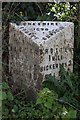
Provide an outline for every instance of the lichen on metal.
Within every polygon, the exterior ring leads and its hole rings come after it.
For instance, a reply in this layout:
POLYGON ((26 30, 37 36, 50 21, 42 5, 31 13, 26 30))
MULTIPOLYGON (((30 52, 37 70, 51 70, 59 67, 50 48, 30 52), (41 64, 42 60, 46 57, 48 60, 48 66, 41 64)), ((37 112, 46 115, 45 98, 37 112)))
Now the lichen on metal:
MULTIPOLYGON (((28 87, 32 85, 31 84, 35 87, 32 87, 35 89, 39 81, 39 83, 40 85, 40 76, 41 78, 41 79, 45 77, 46 74, 49 74, 59 77, 59 75, 60 65, 62 64, 67 71, 67 69, 70 70, 72 73, 73 69, 73 56, 74 38, 74 24, 71 22, 60 22, 54 21, 56 22, 50 21, 26 21, 22 22, 18 25, 14 23, 11 23, 10 26, 10 41, 9 39, 10 47, 10 70, 15 78, 18 79, 16 73, 18 72, 18 77, 21 77, 20 75, 22 75, 21 81, 23 77, 24 85, 25 83, 28 87)), ((39 88, 39 84, 38 86, 39 88)))

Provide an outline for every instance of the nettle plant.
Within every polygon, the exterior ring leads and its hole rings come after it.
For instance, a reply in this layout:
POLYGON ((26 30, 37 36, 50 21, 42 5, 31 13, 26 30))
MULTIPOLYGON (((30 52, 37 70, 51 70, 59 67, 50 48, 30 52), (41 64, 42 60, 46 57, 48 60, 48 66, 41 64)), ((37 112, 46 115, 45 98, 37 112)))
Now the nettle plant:
POLYGON ((64 113, 65 117, 72 118, 73 118, 77 117, 77 113, 80 113, 80 106, 79 91, 79 83, 78 85, 79 81, 79 77, 78 76, 73 74, 74 73, 70 73, 70 71, 65 71, 64 67, 62 65, 60 68, 60 78, 59 80, 55 78, 56 77, 50 75, 46 75, 46 79, 47 80, 43 81, 43 87, 46 87, 51 90, 55 91, 58 96, 58 99, 56 99, 57 101, 58 102, 66 107, 64 108, 63 106, 63 109, 67 111, 65 115, 64 113))
POLYGON ((51 118, 55 118, 54 119, 61 114, 62 110, 61 107, 62 109, 62 105, 58 104, 56 100, 58 98, 57 94, 53 91, 52 91, 47 88, 43 88, 43 91, 42 89, 38 95, 38 98, 36 104, 40 106, 42 113, 43 113, 41 117, 45 119, 51 118))
POLYGON ((38 106, 39 104, 42 112, 42 114, 41 118, 46 119, 52 119, 57 120, 55 119, 60 119, 64 120, 64 118, 68 119, 69 120, 72 118, 76 118, 77 112, 77 111, 70 106, 63 104, 61 100, 59 100, 58 94, 52 90, 51 90, 47 88, 43 88, 43 90, 41 90, 38 97, 36 105, 37 104, 38 106))
MULTIPOLYGON (((61 119, 68 118, 66 119, 75 118, 76 116, 76 110, 74 110, 74 109, 70 107, 66 107, 65 105, 60 103, 58 96, 58 94, 52 90, 48 89, 49 88, 44 88, 38 93, 38 97, 35 103, 30 102, 26 103, 25 101, 21 100, 20 100, 13 95, 10 89, 10 88, 6 82, 3 82, 2 84, 3 88, 2 86, 3 89, 2 94, 0 91, 0 100, 4 101, 3 102, 2 111, 3 119, 7 118, 8 119, 25 119, 26 117, 26 120, 32 120, 39 119, 43 120, 52 119, 58 119, 63 118, 61 119)), ((0 87, 1 89, 1 84, 0 87)))

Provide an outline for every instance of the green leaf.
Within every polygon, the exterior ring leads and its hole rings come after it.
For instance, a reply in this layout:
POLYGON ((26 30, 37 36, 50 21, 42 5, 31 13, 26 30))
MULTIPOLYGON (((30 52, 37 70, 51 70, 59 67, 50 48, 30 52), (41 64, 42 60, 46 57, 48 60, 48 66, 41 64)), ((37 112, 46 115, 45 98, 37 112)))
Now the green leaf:
POLYGON ((64 87, 63 87, 61 82, 53 76, 49 75, 46 75, 46 79, 47 80, 43 81, 43 87, 46 87, 50 89, 51 90, 53 90, 59 94, 64 94, 64 87))
POLYGON ((0 100, 2 100, 2 92, 0 90, 0 100))
POLYGON ((2 89, 5 89, 3 90, 8 89, 9 89, 9 86, 7 82, 3 82, 2 85, 2 89))
POLYGON ((66 115, 68 112, 66 108, 64 106, 63 108, 63 115, 66 115))
POLYGON ((9 92, 8 90, 7 94, 7 98, 9 101, 13 100, 13 96, 10 90, 9 92))
POLYGON ((70 110, 67 116, 67 118, 76 118, 77 112, 76 110, 70 110))
POLYGON ((23 110, 20 114, 21 119, 22 118, 25 118, 26 116, 26 112, 24 111, 23 110))
POLYGON ((38 98, 36 104, 37 106, 37 104, 41 104, 42 103, 42 99, 40 98, 38 98))
POLYGON ((18 109, 17 105, 14 105, 12 111, 13 112, 17 112, 18 110, 18 109))
POLYGON ((6 100, 6 92, 0 91, 0 100, 6 100))
POLYGON ((9 114, 9 110, 5 107, 5 109, 2 109, 2 114, 6 116, 9 114))
POLYGON ((44 106, 45 104, 45 107, 50 108, 52 108, 52 102, 48 100, 48 102, 45 102, 44 106))
POLYGON ((63 66, 60 66, 60 70, 62 74, 62 78, 63 76, 62 80, 64 80, 73 90, 72 80, 71 82, 70 75, 68 75, 63 66))
MULTIPOLYGON (((68 111, 67 111, 65 107, 63 109, 63 113, 62 118, 66 118, 68 119, 72 118, 76 118, 77 112, 76 110, 72 109, 68 111)), ((63 119, 63 120, 64 120, 65 119, 63 119)))

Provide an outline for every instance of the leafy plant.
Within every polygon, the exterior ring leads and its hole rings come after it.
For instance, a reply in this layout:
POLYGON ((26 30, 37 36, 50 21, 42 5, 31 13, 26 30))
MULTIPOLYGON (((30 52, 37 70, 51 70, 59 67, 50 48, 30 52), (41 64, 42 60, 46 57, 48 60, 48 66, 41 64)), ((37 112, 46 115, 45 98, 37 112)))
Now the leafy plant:
MULTIPOLYGON (((61 108, 57 103, 55 100, 57 98, 57 94, 56 93, 51 91, 47 88, 45 88, 41 91, 40 92, 38 96, 37 103, 35 104, 40 105, 41 109, 43 113, 43 118, 55 118, 55 116, 57 113, 56 114, 58 108, 58 112, 59 110, 59 106, 61 108)), ((61 112, 61 109, 60 110, 61 112)))
POLYGON ((48 75, 47 74, 46 79, 47 80, 43 81, 43 86, 55 91, 58 95, 59 98, 58 99, 59 102, 65 105, 67 105, 77 111, 80 112, 80 100, 76 98, 79 98, 79 91, 78 93, 79 89, 80 88, 76 85, 78 84, 75 84, 79 78, 77 79, 78 78, 74 77, 74 74, 71 73, 70 75, 70 72, 66 71, 65 70, 62 65, 61 67, 60 72, 61 76, 60 74, 60 80, 56 79, 54 76, 48 75), (73 79, 75 78, 75 80, 73 79))
POLYGON ((16 97, 16 96, 11 93, 14 91, 12 91, 7 82, 2 82, 4 83, 0 84, 0 108, 1 106, 1 101, 3 101, 3 119, 7 119, 5 118, 12 119, 25 119, 25 118, 29 120, 42 119, 45 117, 45 119, 50 118, 54 116, 56 119, 62 117, 60 118, 64 120, 65 118, 69 119, 72 118, 76 118, 77 111, 79 113, 78 115, 80 118, 80 97, 79 93, 80 89, 80 78, 78 77, 80 74, 80 39, 79 24, 80 22, 79 13, 80 3, 71 2, 69 3, 56 3, 52 2, 50 3, 46 2, 40 3, 34 3, 22 2, 24 3, 16 2, 18 3, 12 2, 3 2, 2 5, 2 11, 3 33, 3 68, 5 76, 5 78, 3 77, 5 79, 10 77, 7 75, 8 71, 8 52, 8 32, 9 22, 15 22, 19 25, 20 21, 31 20, 38 20, 65 21, 70 21, 74 22, 75 28, 75 39, 74 54, 75 52, 74 63, 75 63, 74 72, 77 74, 70 74, 65 71, 64 68, 60 68, 62 69, 61 74, 61 78, 62 79, 58 80, 52 76, 46 76, 46 81, 43 82, 43 85, 47 87, 41 91, 40 92, 38 96, 37 103, 26 103, 26 100, 22 101, 22 96, 26 96, 23 94, 19 94, 21 95, 16 97), (1 90, 2 88, 3 90, 3 91, 1 90), (56 112, 56 113, 54 112, 55 110, 56 112))
POLYGON ((2 84, 0 84, 0 101, 2 101, 2 114, 3 118, 8 118, 9 110, 7 107, 7 105, 11 103, 11 100, 12 102, 14 98, 11 91, 7 82, 2 82, 2 84))

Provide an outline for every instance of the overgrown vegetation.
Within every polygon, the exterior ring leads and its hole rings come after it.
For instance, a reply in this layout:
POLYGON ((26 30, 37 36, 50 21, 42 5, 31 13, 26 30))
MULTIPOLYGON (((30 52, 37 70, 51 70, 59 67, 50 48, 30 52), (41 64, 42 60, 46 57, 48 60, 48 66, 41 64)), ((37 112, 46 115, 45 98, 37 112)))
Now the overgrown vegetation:
MULTIPOLYGON (((71 118, 76 118, 77 114, 77 110, 72 107, 72 105, 71 105, 67 102, 65 100, 59 99, 58 94, 52 90, 51 90, 47 88, 43 88, 38 95, 37 101, 35 103, 29 102, 31 103, 26 102, 26 99, 24 102, 21 98, 21 100, 17 97, 13 95, 8 84, 5 82, 3 82, 2 86, 3 90, 2 94, 0 91, 0 100, 3 100, 2 112, 3 114, 3 119, 25 119, 25 117, 28 120, 42 119, 40 120, 52 119, 57 120, 55 119, 60 119, 64 120, 64 118, 67 118, 69 120, 71 118)), ((1 89, 1 84, 0 87, 1 89)))
POLYGON ((23 119, 34 120, 38 119, 45 120, 49 119, 49 120, 53 119, 55 120, 57 119, 64 120, 64 118, 70 119, 73 118, 79 119, 80 117, 80 93, 79 95, 80 89, 80 47, 79 49, 80 43, 80 9, 80 3, 72 3, 74 2, 66 3, 46 3, 48 2, 40 3, 19 3, 21 2, 16 3, 12 2, 4 3, 2 4, 2 8, 3 36, 3 47, 2 59, 3 71, 3 82, 0 86, 0 102, 2 99, 3 103, 2 110, 3 119, 7 118, 8 120, 17 119, 23 119), (74 22, 75 28, 75 35, 74 54, 74 73, 66 72, 62 66, 61 69, 61 76, 60 80, 58 80, 52 76, 46 76, 46 81, 43 82, 43 88, 38 95, 37 100, 34 102, 27 102, 26 99, 24 91, 20 91, 19 89, 13 82, 9 72, 9 63, 9 52, 8 48, 9 38, 9 29, 8 31, 9 26, 9 22, 16 22, 18 25, 20 21, 24 21, 25 20, 42 20, 61 21, 70 21, 74 22), (2 87, 2 92, 1 90, 2 87))

